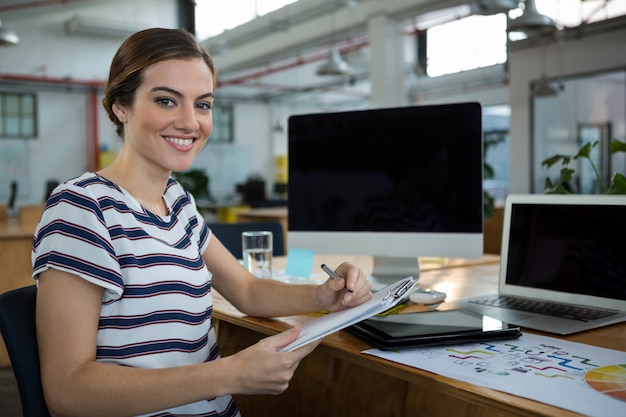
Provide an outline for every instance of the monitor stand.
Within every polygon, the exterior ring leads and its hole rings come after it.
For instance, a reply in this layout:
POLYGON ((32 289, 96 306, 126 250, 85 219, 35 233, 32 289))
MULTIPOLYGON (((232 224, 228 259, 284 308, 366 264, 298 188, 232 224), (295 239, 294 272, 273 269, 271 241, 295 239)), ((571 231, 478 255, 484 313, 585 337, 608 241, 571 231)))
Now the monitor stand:
POLYGON ((399 257, 373 256, 374 265, 372 273, 368 278, 372 285, 372 290, 377 291, 397 281, 410 276, 419 279, 420 271, 418 257, 399 257))

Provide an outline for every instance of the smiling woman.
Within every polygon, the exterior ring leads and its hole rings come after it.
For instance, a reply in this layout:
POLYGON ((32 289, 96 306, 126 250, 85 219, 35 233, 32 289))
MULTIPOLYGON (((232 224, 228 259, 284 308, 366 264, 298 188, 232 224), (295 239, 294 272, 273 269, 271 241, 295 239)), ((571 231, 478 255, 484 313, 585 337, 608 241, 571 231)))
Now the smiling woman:
POLYGON ((33 278, 37 281, 37 330, 42 380, 46 401, 52 415, 127 416, 240 416, 231 394, 280 394, 286 389, 300 361, 316 347, 317 341, 290 353, 280 349, 296 340, 301 328, 262 341, 228 357, 220 357, 212 316, 214 288, 244 314, 265 317, 286 316, 323 310, 333 311, 360 304, 371 298, 371 286, 359 269, 345 262, 335 270, 340 278, 317 285, 291 285, 273 280, 259 280, 244 268, 211 231, 196 207, 194 198, 171 174, 188 169, 212 132, 212 113, 216 72, 212 59, 191 34, 182 30, 154 28, 133 34, 121 45, 112 61, 109 80, 104 90, 103 104, 123 141, 117 158, 107 167, 66 181, 53 191, 35 233, 32 261, 33 278))

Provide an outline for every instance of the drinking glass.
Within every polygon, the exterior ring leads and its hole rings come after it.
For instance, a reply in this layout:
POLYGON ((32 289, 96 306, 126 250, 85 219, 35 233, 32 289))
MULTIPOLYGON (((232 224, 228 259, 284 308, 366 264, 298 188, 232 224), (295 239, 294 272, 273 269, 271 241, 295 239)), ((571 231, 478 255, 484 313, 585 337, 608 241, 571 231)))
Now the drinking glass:
POLYGON ((272 253, 273 249, 272 244, 273 237, 271 231, 246 231, 242 233, 242 242, 243 260, 245 268, 254 275, 260 278, 271 278, 272 258, 272 253))

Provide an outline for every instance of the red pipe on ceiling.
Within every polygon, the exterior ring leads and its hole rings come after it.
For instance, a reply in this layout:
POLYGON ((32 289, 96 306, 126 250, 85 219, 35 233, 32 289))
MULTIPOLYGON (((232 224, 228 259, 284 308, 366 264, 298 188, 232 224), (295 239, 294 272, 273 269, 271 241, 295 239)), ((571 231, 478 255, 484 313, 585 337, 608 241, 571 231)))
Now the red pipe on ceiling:
POLYGON ((43 75, 12 74, 7 73, 0 73, 0 81, 4 80, 9 81, 56 85, 77 86, 97 89, 101 89, 104 85, 104 81, 100 80, 84 80, 67 77, 62 78, 43 75))

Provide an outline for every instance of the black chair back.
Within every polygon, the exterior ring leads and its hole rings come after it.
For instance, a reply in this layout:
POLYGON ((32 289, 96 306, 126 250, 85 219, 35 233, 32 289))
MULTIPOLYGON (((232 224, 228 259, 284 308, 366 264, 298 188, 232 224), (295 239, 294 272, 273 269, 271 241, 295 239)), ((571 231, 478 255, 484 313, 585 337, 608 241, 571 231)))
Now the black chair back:
POLYGON ((267 221, 265 222, 252 222, 230 223, 209 223, 208 226, 229 251, 238 259, 242 259, 242 232, 247 231, 271 231, 273 235, 272 237, 273 243, 273 256, 285 256, 285 247, 283 229, 281 223, 277 221, 267 221))
POLYGON ((15 377, 17 382, 22 410, 24 417, 50 417, 43 395, 40 374, 40 367, 35 322, 36 296, 37 292, 36 285, 16 289, 0 294, 0 332, 4 340, 15 377))

